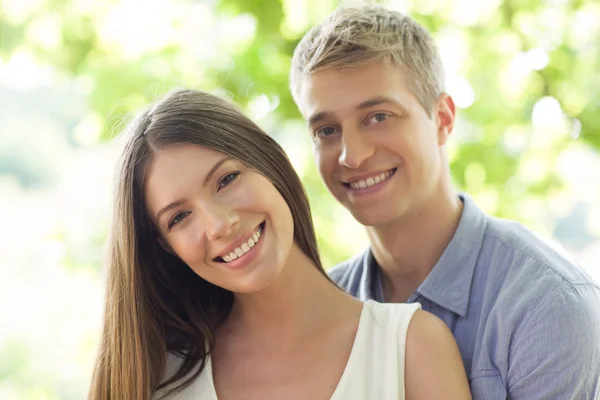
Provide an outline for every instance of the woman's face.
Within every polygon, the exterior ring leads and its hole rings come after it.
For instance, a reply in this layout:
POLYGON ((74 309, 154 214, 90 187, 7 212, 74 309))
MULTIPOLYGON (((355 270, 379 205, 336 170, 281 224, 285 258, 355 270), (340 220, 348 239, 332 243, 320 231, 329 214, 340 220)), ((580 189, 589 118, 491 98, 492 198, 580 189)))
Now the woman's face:
POLYGON ((178 256, 200 277, 222 288, 239 293, 252 293, 261 290, 269 285, 278 277, 286 262, 293 243, 293 220, 290 210, 282 196, 268 179, 238 161, 220 152, 200 146, 185 144, 175 145, 156 151, 149 166, 144 186, 145 203, 151 218, 160 232, 159 240, 164 248, 178 256))

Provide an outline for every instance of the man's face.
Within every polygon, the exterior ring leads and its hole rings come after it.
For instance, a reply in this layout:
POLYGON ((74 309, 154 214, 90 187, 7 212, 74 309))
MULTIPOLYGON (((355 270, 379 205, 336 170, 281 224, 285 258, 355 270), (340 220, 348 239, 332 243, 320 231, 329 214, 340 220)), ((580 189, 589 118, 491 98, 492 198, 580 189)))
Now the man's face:
POLYGON ((443 94, 434 106, 431 118, 408 86, 407 77, 401 69, 382 62, 374 62, 361 67, 343 70, 337 69, 327 69, 313 73, 303 86, 299 100, 302 112, 307 121, 313 138, 315 157, 322 178, 333 196, 350 211, 359 222, 368 226, 382 226, 415 214, 422 205, 433 198, 440 190, 440 179, 445 170, 442 166, 442 149, 451 131, 454 117, 454 106, 449 96, 443 94))

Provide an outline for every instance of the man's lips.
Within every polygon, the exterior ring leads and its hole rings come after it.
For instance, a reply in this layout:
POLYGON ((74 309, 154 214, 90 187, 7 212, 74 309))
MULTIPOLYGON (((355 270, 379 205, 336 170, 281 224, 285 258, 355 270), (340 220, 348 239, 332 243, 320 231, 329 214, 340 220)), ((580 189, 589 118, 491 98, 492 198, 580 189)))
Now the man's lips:
POLYGON ((356 189, 364 189, 378 184, 382 182, 387 180, 393 176, 397 170, 397 168, 393 168, 388 170, 372 173, 364 174, 357 176, 352 177, 346 180, 342 181, 343 185, 349 188, 356 189))

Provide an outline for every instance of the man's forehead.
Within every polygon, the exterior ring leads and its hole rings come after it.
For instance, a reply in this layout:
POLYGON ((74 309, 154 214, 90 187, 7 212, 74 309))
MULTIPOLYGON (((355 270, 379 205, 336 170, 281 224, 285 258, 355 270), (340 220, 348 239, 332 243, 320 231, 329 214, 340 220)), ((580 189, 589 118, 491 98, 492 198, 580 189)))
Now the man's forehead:
POLYGON ((356 78, 349 76, 344 79, 344 75, 334 75, 329 72, 317 76, 318 72, 306 79, 299 102, 299 109, 308 123, 323 119, 323 114, 333 114, 357 111, 385 103, 406 108, 407 96, 413 97, 410 93, 406 93, 406 88, 403 82, 384 79, 379 80, 371 78, 362 82, 355 82, 356 78))

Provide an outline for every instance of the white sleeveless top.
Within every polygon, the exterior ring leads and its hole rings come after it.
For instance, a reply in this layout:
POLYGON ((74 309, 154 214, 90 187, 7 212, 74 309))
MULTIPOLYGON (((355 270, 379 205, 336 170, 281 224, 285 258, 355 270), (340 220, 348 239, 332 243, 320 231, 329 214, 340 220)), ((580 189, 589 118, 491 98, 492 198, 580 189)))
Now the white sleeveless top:
MULTIPOLYGON (((419 303, 406 304, 388 303, 379 303, 369 299, 363 306, 355 339, 347 364, 340 380, 330 400, 405 400, 404 372, 406 335, 410 321, 415 311, 422 307, 419 303)), ((205 368, 192 384, 183 390, 164 398, 166 400, 218 400, 213 380, 212 364, 209 357, 205 368)), ((181 358, 170 354, 167 363, 166 377, 173 376, 181 362, 181 358)), ((155 394, 152 399, 157 399, 170 388, 166 388, 155 394)))

